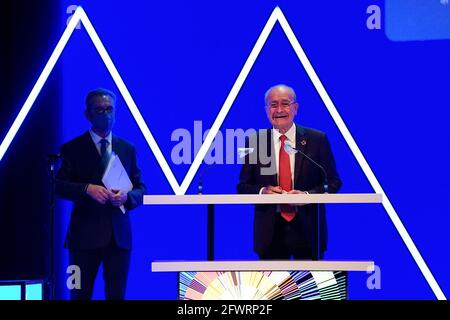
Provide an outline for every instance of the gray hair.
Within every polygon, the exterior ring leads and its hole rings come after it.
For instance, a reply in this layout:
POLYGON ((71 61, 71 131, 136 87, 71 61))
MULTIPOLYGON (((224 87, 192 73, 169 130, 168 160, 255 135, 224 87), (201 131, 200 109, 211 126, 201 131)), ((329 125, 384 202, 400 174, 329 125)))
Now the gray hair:
POLYGON ((108 96, 112 99, 114 106, 116 102, 116 95, 111 91, 107 89, 101 88, 97 88, 97 89, 90 91, 87 95, 85 99, 85 104, 87 109, 88 108, 90 104, 91 99, 94 97, 103 96, 108 96))
POLYGON ((264 98, 265 105, 267 105, 268 101, 268 97, 271 92, 276 89, 285 89, 289 91, 292 95, 294 99, 294 101, 298 101, 296 99, 296 94, 293 88, 287 85, 283 84, 278 84, 269 88, 266 92, 264 98))

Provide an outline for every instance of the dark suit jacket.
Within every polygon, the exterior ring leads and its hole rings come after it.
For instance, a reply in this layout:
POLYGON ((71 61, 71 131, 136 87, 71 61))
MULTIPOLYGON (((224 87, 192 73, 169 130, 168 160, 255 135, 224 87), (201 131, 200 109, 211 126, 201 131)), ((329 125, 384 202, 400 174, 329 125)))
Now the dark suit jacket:
POLYGON ((93 184, 102 185, 102 173, 100 169, 101 158, 91 137, 88 132, 64 144, 61 148, 62 164, 56 176, 56 192, 59 197, 73 201, 73 207, 65 245, 70 249, 78 249, 82 250, 102 248, 108 245, 113 235, 118 246, 125 249, 131 249, 132 244, 129 211, 142 204, 145 186, 141 179, 141 172, 137 165, 135 147, 131 144, 113 134, 112 139, 112 149, 119 157, 133 184, 133 189, 128 194, 128 199, 124 205, 127 211, 124 215, 119 207, 113 207, 109 201, 103 205, 92 199, 85 191, 87 184, 93 184))
MULTIPOLYGON (((256 135, 248 139, 247 146, 256 148, 254 152, 246 156, 244 164, 241 170, 239 183, 236 188, 239 194, 258 194, 261 188, 269 185, 278 186, 278 176, 275 169, 274 174, 261 174, 261 169, 267 169, 271 164, 275 165, 271 128, 259 131, 256 135), (271 159, 270 162, 263 159, 257 148, 264 146, 267 150, 267 159, 271 159)), ((296 125, 296 147, 302 151, 324 167, 328 176, 329 193, 336 193, 342 185, 341 181, 336 170, 335 161, 327 138, 325 133, 312 129, 296 125)), ((256 205, 254 221, 254 251, 262 255, 273 240, 275 219, 279 213, 276 205, 256 205)), ((323 193, 323 175, 319 168, 299 153, 295 154, 294 189, 314 193, 323 193)), ((297 206, 297 217, 290 222, 299 234, 302 245, 313 246, 316 236, 314 220, 314 216, 318 211, 318 204, 311 204, 303 206, 297 206)), ((327 230, 325 212, 325 207, 321 204, 321 252, 325 251, 327 246, 327 230)))

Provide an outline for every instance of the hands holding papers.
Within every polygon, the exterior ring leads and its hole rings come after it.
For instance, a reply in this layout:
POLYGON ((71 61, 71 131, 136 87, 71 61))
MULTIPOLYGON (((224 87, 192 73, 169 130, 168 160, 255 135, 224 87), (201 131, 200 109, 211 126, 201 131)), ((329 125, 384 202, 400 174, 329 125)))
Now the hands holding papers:
POLYGON ((121 211, 125 213, 125 208, 123 204, 127 201, 127 193, 133 189, 133 185, 125 169, 122 164, 118 155, 113 153, 103 176, 102 181, 105 186, 110 192, 109 199, 114 206, 120 206, 121 211))

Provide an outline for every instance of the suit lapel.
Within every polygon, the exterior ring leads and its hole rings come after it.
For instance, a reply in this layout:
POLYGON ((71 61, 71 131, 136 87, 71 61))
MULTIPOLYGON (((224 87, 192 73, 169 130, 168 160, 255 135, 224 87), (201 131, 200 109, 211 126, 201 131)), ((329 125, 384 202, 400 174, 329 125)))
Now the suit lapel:
POLYGON ((84 135, 84 139, 86 146, 86 152, 85 154, 86 158, 95 160, 94 163, 99 163, 101 159, 101 157, 89 132, 88 130, 84 135))
POLYGON ((278 185, 278 177, 275 169, 271 167, 276 165, 275 159, 272 131, 271 129, 263 129, 259 131, 258 138, 257 148, 259 162, 259 166, 260 174, 266 176, 266 179, 270 179, 269 183, 274 186, 278 185))
POLYGON ((88 130, 82 137, 83 141, 82 146, 83 147, 79 150, 80 156, 83 160, 84 171, 87 172, 89 177, 92 177, 93 181, 97 181, 102 178, 99 172, 99 166, 101 162, 101 157, 88 130))
POLYGON ((126 162, 127 156, 126 151, 124 151, 124 145, 117 136, 113 135, 112 138, 112 152, 118 156, 124 166, 126 166, 126 162))
POLYGON ((120 145, 118 141, 119 141, 117 137, 118 136, 112 135, 112 149, 113 153, 117 154, 118 156, 121 150, 120 145))
MULTIPOLYGON (((306 130, 302 127, 298 125, 296 125, 296 149, 298 149, 305 153, 307 148, 308 143, 306 135, 306 130)), ((300 153, 296 153, 295 156, 295 166, 294 171, 295 169, 294 178, 294 187, 299 184, 298 183, 298 178, 300 174, 302 166, 304 160, 304 156, 300 153)))

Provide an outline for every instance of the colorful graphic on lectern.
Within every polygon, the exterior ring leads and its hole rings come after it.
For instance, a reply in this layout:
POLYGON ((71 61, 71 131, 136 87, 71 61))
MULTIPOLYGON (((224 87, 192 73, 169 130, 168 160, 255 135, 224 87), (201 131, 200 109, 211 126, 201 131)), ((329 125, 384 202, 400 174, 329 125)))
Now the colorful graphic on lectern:
POLYGON ((347 299, 347 272, 339 271, 325 271, 315 272, 303 271, 247 272, 179 272, 179 300, 186 300, 303 300, 343 300, 347 299))

